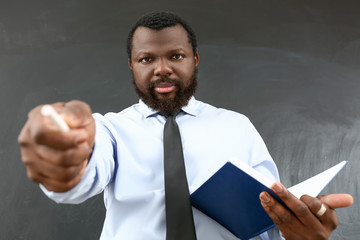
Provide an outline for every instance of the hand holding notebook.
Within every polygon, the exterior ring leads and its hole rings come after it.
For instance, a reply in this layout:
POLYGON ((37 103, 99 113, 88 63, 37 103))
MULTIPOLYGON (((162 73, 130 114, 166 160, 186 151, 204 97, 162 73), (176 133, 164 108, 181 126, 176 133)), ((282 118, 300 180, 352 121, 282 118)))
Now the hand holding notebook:
POLYGON ((304 195, 299 199, 295 196, 280 183, 275 183, 271 188, 277 195, 285 203, 286 207, 278 202, 265 192, 260 193, 261 203, 267 213, 279 229, 282 235, 286 239, 328 239, 337 226, 338 222, 337 214, 335 213, 335 209, 341 207, 346 207, 352 205, 353 200, 350 194, 332 194, 315 198, 308 195, 304 195))
MULTIPOLYGON (((279 201, 283 206, 287 206, 272 189, 273 182, 268 180, 251 167, 237 159, 232 159, 221 168, 191 195, 192 205, 221 224, 238 237, 242 239, 248 239, 258 235, 274 226, 272 219, 266 213, 259 200, 259 196, 261 192, 266 191, 268 196, 277 205, 271 206, 272 212, 279 208, 279 201)), ((320 174, 317 175, 289 189, 289 191, 293 191, 295 196, 300 196, 308 193, 314 197, 318 195, 321 191, 344 166, 346 163, 346 160, 320 174)), ((286 200, 291 204, 294 200, 290 201, 286 200)))

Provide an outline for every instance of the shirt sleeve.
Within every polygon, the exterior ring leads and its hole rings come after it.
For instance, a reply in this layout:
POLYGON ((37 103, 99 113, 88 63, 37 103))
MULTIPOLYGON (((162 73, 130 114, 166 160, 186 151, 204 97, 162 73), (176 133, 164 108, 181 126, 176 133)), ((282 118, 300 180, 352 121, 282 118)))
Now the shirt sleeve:
POLYGON ((251 159, 249 165, 270 180, 275 181, 280 181, 279 174, 276 165, 271 156, 262 138, 255 127, 249 120, 248 133, 250 143, 249 152, 249 159, 251 159))
POLYGON ((41 189, 49 198, 58 203, 66 203, 77 204, 83 202, 93 196, 102 192, 113 177, 115 167, 116 149, 116 142, 112 134, 112 126, 106 119, 106 118, 99 114, 93 114, 96 126, 95 143, 93 151, 86 170, 79 183, 79 184, 69 191, 63 193, 59 193, 47 190, 44 186, 40 184, 41 189))
MULTIPOLYGON (((249 134, 251 141, 251 146, 249 151, 251 162, 251 166, 256 170, 265 176, 269 179, 273 181, 280 181, 278 171, 276 165, 271 156, 262 138, 252 123, 249 121, 250 125, 248 129, 249 130, 249 134)), ((284 239, 281 235, 279 230, 276 226, 254 238, 254 240, 258 239, 267 240, 282 240, 284 239)))
POLYGON ((259 240, 257 239, 266 240, 284 240, 284 239, 281 235, 279 229, 277 227, 273 227, 275 228, 270 229, 266 232, 262 233, 262 234, 252 239, 255 240, 259 240))

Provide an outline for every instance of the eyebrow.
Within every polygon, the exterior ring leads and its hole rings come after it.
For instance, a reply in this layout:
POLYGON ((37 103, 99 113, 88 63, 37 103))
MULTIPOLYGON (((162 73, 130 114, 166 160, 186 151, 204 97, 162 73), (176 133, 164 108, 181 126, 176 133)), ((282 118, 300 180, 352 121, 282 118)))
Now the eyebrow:
POLYGON ((135 55, 134 53, 134 57, 138 57, 142 55, 153 55, 151 52, 147 51, 141 51, 137 52, 135 55))
POLYGON ((171 50, 171 52, 179 52, 177 51, 181 52, 185 52, 186 51, 182 48, 179 48, 171 50))

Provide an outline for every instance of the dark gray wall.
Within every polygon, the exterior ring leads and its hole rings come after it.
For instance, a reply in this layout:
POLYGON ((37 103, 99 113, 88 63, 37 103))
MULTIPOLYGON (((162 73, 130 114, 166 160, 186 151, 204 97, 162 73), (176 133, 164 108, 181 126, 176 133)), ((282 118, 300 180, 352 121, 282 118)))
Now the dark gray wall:
POLYGON ((0 0, 0 127, 0 217, 0 239, 98 239, 104 217, 103 196, 98 196, 78 206, 68 205, 57 205, 43 196, 37 185, 27 180, 25 168, 21 163, 16 138, 26 119, 27 112, 37 104, 74 99, 80 99, 89 103, 95 112, 119 111, 137 101, 130 78, 125 51, 125 40, 131 24, 143 13, 154 10, 170 10, 178 13, 191 23, 198 35, 200 58, 198 99, 243 113, 251 119, 263 137, 278 167, 283 182, 289 186, 307 178, 343 160, 348 160, 349 164, 326 189, 324 193, 339 192, 352 193, 356 203, 350 208, 337 210, 341 224, 333 234, 332 239, 360 239, 359 201, 360 111, 360 1, 273 0, 195 1, 102 1, 86 0, 58 1, 10 1, 0 0))

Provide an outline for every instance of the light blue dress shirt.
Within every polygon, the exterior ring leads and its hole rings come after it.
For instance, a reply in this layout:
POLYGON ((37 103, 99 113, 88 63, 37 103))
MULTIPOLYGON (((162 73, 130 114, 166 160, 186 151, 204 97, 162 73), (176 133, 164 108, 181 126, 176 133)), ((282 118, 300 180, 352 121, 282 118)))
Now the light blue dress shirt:
MULTIPOLYGON (((103 116, 99 114, 93 114, 96 121, 95 147, 85 173, 80 182, 76 187, 65 193, 58 193, 47 191, 42 185, 41 187, 47 196, 59 203, 80 203, 91 197, 104 191, 104 202, 107 210, 101 238, 105 240, 119 239, 134 240, 165 240, 165 220, 163 158, 163 130, 166 119, 141 101, 119 113, 108 113, 103 116)), ((177 115, 176 120, 179 126, 182 140, 187 177, 191 194, 224 164, 233 157, 240 159, 274 181, 279 181, 277 169, 262 139, 247 117, 236 112, 214 107, 210 105, 196 100, 193 96, 186 107, 182 108, 183 112, 177 115)), ((238 239, 233 234, 213 220, 194 208, 193 209, 196 231, 198 240, 233 240, 238 239)), ((273 229, 261 235, 261 239, 281 239, 278 229, 273 229)))

